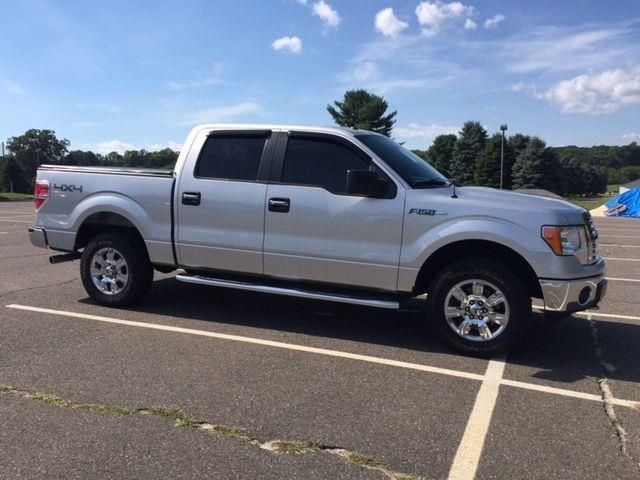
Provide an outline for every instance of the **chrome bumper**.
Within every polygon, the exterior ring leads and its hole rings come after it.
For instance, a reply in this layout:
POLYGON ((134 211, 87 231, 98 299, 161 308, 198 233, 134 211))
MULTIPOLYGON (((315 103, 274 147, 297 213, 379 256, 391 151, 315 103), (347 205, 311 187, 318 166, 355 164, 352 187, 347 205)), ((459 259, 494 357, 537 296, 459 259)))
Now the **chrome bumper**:
POLYGON ((29 227, 28 232, 30 241, 34 246, 42 248, 48 248, 48 245, 46 233, 44 229, 36 227, 29 227))
POLYGON ((607 281, 604 277, 604 272, 601 276, 586 279, 570 280, 554 280, 540 279, 539 282, 542 290, 545 306, 545 310, 556 312, 565 312, 569 313, 588 309, 595 306, 605 297, 607 288, 607 281))

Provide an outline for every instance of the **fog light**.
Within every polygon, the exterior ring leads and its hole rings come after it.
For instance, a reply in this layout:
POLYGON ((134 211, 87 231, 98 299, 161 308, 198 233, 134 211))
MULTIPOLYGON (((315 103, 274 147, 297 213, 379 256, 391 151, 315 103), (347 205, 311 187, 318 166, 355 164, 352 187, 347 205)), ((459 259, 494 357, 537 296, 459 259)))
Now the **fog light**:
POLYGON ((580 304, 583 305, 589 300, 591 293, 591 288, 589 287, 584 287, 581 291, 579 295, 579 299, 578 299, 580 304))

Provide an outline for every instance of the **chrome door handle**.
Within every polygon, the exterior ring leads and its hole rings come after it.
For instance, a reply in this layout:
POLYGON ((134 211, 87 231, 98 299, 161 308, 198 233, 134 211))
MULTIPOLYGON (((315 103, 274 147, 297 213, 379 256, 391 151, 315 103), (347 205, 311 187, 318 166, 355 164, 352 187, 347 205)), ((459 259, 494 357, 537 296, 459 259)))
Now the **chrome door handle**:
POLYGON ((270 198, 268 201, 268 209, 269 211, 285 213, 289 212, 290 208, 290 200, 287 198, 270 198))

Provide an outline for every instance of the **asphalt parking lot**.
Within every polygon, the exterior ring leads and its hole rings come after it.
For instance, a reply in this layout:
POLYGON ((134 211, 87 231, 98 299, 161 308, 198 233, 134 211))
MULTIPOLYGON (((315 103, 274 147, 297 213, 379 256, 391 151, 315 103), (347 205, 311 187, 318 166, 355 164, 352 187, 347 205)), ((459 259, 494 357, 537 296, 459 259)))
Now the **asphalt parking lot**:
POLYGON ((282 478, 569 479, 640 479, 640 220, 596 219, 610 281, 608 295, 598 311, 577 314, 553 325, 540 317, 525 346, 505 358, 490 361, 464 357, 448 352, 423 326, 415 310, 396 312, 181 284, 168 275, 158 275, 150 295, 137 307, 127 310, 106 309, 90 302, 80 283, 77 262, 49 265, 47 251, 31 247, 25 230, 33 221, 32 203, 0 203, 0 478, 282 478))

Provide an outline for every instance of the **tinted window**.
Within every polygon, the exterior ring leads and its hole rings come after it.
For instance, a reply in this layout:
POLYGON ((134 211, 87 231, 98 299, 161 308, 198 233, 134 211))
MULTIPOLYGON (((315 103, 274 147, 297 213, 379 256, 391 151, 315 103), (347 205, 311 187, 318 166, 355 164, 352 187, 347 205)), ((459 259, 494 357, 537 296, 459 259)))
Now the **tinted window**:
POLYGON ((288 142, 283 171, 282 179, 284 183, 320 186, 334 193, 341 194, 346 194, 346 181, 347 171, 351 169, 369 169, 369 163, 360 156, 345 146, 328 140, 320 139, 312 139, 290 138, 288 142))
POLYGON ((266 139, 262 137, 230 137, 215 136, 208 138, 204 146, 197 166, 195 176, 200 177, 236 180, 253 181, 257 179, 260 162, 266 139))
POLYGON ((426 188, 442 186, 447 186, 449 183, 446 178, 424 160, 387 137, 381 135, 367 134, 356 135, 356 138, 368 147, 395 171, 413 188, 426 188))

